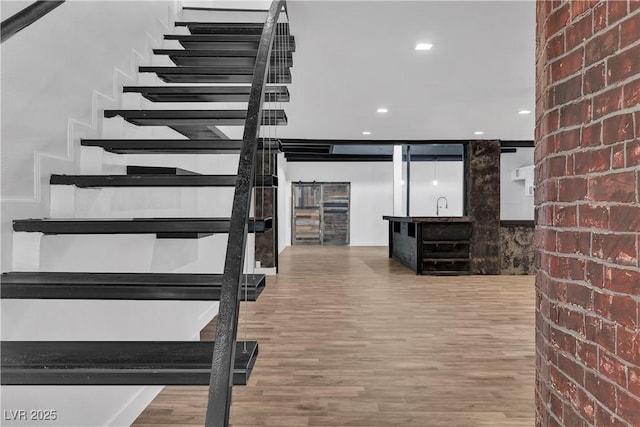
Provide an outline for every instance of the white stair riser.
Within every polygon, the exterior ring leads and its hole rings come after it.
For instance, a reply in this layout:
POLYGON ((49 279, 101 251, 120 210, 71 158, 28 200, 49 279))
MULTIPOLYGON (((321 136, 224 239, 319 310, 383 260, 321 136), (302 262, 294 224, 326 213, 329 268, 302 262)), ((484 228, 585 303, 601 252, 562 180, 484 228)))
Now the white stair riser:
MULTIPOLYGON (((104 272, 149 272, 168 273, 172 272, 193 273, 222 273, 227 240, 227 234, 217 234, 199 239, 158 239, 154 234, 80 235, 44 235, 40 233, 14 232, 14 245, 17 249, 14 255, 13 271, 104 272)), ((249 251, 245 262, 248 267, 253 261, 253 236, 249 235, 248 240, 249 251)))
POLYGON ((217 314, 218 302, 194 301, 139 301, 65 300, 10 300, 2 300, 2 332, 3 340, 32 340, 55 341, 60 340, 77 341, 182 340, 191 340, 198 337, 201 329, 217 314))
POLYGON ((149 154, 120 154, 108 152, 99 147, 84 147, 80 150, 82 169, 81 174, 126 173, 126 165, 145 166, 176 167, 202 174, 222 174, 233 175, 237 173, 239 154, 171 154, 167 155, 149 154))
POLYGON ((221 187, 217 188, 207 187, 125 187, 103 188, 80 188, 70 185, 54 185, 51 193, 56 195, 56 202, 51 204, 51 216, 62 218, 68 217, 85 218, 178 217, 230 217, 232 200, 234 191, 233 187, 221 187))

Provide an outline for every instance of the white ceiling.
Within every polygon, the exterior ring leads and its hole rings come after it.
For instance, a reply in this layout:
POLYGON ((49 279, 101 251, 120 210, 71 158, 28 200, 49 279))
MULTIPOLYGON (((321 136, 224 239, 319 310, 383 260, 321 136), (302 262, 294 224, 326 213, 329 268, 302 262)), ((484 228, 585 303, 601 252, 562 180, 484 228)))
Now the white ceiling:
POLYGON ((297 49, 294 55, 293 82, 290 86, 291 102, 285 107, 290 123, 277 131, 282 138, 347 139, 478 139, 533 140, 534 114, 518 115, 520 109, 534 110, 535 1, 316 1, 288 0, 292 35, 296 38, 297 49), (415 42, 433 43, 433 50, 422 52, 414 51, 415 42), (375 112, 378 107, 387 107, 390 111, 383 115, 375 112), (478 130, 486 132, 481 137, 473 134, 478 130), (361 135, 363 130, 372 131, 370 136, 361 135))

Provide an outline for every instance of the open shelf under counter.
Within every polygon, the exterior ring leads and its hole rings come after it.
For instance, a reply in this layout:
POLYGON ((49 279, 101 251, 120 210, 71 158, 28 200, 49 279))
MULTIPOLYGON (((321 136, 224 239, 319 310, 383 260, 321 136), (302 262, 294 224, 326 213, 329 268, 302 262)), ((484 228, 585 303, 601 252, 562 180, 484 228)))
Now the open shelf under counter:
POLYGON ((383 216, 383 220, 389 220, 389 257, 394 259, 413 270, 418 274, 435 275, 459 275, 470 274, 470 250, 472 231, 472 223, 471 218, 466 216, 456 217, 405 217, 383 216))

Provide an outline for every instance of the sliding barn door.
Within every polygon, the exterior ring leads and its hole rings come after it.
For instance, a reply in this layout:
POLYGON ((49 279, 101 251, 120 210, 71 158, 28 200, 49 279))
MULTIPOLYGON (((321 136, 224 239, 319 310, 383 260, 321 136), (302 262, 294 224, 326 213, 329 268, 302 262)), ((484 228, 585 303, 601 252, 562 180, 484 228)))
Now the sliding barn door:
POLYGON ((322 245, 349 245, 349 209, 350 187, 350 183, 324 183, 322 186, 322 210, 321 221, 322 233, 322 245))
POLYGON ((292 221, 292 244, 297 245, 349 245, 349 239, 350 183, 305 183, 292 183, 293 198, 292 221))
POLYGON ((321 204, 321 186, 314 183, 292 183, 293 196, 292 223, 292 241, 294 245, 320 245, 322 241, 321 236, 320 220, 321 204))

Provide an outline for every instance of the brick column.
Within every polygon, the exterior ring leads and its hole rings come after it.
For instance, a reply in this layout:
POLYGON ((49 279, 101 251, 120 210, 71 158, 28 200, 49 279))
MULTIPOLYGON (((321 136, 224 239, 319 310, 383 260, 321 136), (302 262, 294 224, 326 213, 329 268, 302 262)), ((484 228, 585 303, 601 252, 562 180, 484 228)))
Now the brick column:
POLYGON ((470 249, 470 270, 472 274, 501 274, 500 247, 500 162, 501 146, 500 141, 473 141, 466 143, 464 162, 464 172, 466 207, 466 214, 472 218, 473 228, 470 249))
POLYGON ((538 1, 537 6, 536 94, 536 237, 538 271, 536 277, 536 426, 640 426, 640 266, 639 262, 640 230, 640 0, 626 1, 538 1))
MULTIPOLYGON (((255 252, 256 260, 260 262, 262 268, 273 268, 278 266, 278 251, 277 232, 278 228, 277 207, 277 188, 273 187, 255 187, 255 213, 256 217, 273 217, 272 229, 264 233, 257 233, 255 236, 255 252)), ((259 152, 257 155, 257 162, 256 175, 277 175, 277 153, 274 152, 270 154, 259 152)))

